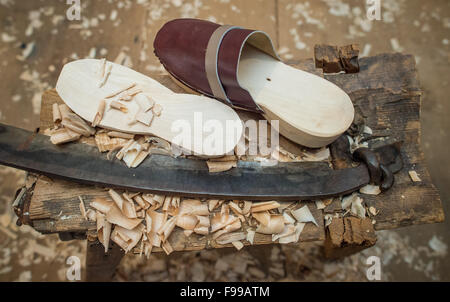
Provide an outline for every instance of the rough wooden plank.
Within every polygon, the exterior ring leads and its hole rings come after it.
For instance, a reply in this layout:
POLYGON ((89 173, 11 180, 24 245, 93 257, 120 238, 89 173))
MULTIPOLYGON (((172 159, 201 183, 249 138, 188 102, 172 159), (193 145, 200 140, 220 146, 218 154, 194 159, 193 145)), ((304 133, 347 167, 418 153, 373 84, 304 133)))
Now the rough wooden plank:
POLYGON ((345 217, 343 218, 335 218, 328 227, 326 234, 327 237, 325 241, 324 248, 325 256, 328 258, 335 259, 344 257, 355 253, 372 246, 376 243, 376 235, 370 218, 363 219, 354 217, 345 217))
MULTIPOLYGON (((443 222, 444 218, 442 204, 438 193, 432 182, 425 165, 423 153, 420 148, 420 119, 421 91, 415 67, 415 59, 412 55, 392 54, 381 54, 377 56, 360 59, 360 73, 353 74, 325 75, 326 78, 344 89, 350 96, 355 105, 356 110, 362 113, 365 124, 373 130, 373 137, 387 138, 403 142, 402 153, 404 168, 395 175, 395 184, 390 190, 378 196, 364 195, 364 200, 368 206, 372 206, 381 212, 374 218, 376 221, 375 230, 396 228, 416 224, 443 222), (416 170, 423 182, 413 183, 408 174, 408 170, 416 170)), ((376 140, 369 140, 369 146, 380 144, 380 139, 376 140)))

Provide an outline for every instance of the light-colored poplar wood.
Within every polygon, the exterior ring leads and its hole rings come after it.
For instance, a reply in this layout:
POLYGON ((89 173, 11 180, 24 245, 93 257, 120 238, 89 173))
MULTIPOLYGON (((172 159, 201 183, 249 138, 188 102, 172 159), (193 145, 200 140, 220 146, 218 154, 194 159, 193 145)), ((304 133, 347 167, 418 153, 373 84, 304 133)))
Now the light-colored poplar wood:
POLYGON ((315 148, 329 144, 349 128, 354 118, 354 109, 350 97, 340 88, 334 84, 316 75, 292 67, 249 45, 245 45, 241 55, 238 71, 238 80, 242 88, 247 89, 254 100, 265 112, 264 116, 268 120, 279 120, 280 133, 291 140, 302 145, 315 148))
POLYGON ((67 105, 76 113, 84 119, 90 122, 94 120, 100 102, 105 99, 108 104, 116 99, 107 97, 113 94, 122 87, 127 87, 134 82, 144 93, 162 107, 162 114, 155 118, 149 126, 139 123, 132 122, 140 109, 138 103, 134 101, 127 102, 128 113, 116 110, 107 110, 98 126, 107 129, 136 134, 154 135, 172 142, 181 133, 180 125, 187 131, 186 127, 190 127, 189 135, 190 139, 179 142, 180 147, 197 155, 212 156, 223 155, 233 150, 242 135, 242 125, 236 111, 216 100, 207 97, 188 94, 179 94, 172 91, 153 79, 126 67, 108 61, 107 66, 112 66, 111 71, 104 85, 100 89, 98 84, 102 79, 98 76, 98 71, 101 66, 101 60, 85 59, 71 62, 65 65, 59 77, 56 87, 57 92, 67 105), (207 121, 214 121, 222 127, 222 131, 203 131, 203 127, 207 121), (224 146, 209 150, 203 148, 202 142, 212 138, 217 142, 217 146, 224 146), (232 135, 225 133, 227 122, 232 122, 235 128, 232 135))

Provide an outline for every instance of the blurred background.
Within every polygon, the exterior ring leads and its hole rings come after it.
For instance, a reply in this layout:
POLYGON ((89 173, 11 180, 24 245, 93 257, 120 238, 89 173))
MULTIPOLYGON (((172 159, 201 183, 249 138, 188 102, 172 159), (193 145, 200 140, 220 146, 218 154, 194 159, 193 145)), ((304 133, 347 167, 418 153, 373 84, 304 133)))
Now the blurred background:
MULTIPOLYGON (((450 0, 381 0, 381 20, 370 21, 366 16, 366 0, 315 0, 305 1, 283 0, 81 0, 81 20, 69 20, 66 14, 71 5, 66 4, 66 0, 0 0, 0 122, 32 130, 39 126, 41 92, 54 87, 62 66, 72 60, 84 58, 104 58, 125 65, 145 74, 164 73, 153 52, 153 39, 160 26, 174 18, 200 18, 224 24, 232 24, 265 31, 271 36, 283 60, 287 61, 313 57, 313 45, 321 43, 339 45, 359 43, 362 57, 387 52, 400 52, 414 55, 423 92, 421 118, 421 143, 433 181, 440 192, 445 211, 449 214, 450 190, 450 159, 448 152, 450 145, 450 88, 448 84, 450 69, 450 0)), ((448 219, 445 223, 410 227, 394 231, 377 231, 378 241, 374 247, 340 261, 327 261, 321 258, 320 245, 315 243, 270 247, 266 258, 262 261, 246 248, 239 252, 230 249, 197 252, 175 253, 170 256, 152 255, 149 261, 133 256, 125 257, 119 267, 115 280, 178 281, 191 280, 196 281, 287 280, 291 281, 326 280, 366 281, 366 260, 368 256, 380 256, 382 263, 382 281, 450 281, 450 265, 447 248, 450 241, 450 223, 448 219)), ((84 263, 86 247, 85 241, 60 242, 56 235, 40 235, 27 226, 17 228, 11 205, 16 190, 24 181, 24 172, 0 166, 0 281, 65 281, 66 260, 69 255, 77 255, 84 263)))

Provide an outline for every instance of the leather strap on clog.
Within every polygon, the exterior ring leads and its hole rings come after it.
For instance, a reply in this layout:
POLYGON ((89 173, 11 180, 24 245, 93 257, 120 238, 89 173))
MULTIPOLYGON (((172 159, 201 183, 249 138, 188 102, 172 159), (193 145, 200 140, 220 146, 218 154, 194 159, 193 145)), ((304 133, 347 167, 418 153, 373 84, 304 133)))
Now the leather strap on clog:
POLYGON ((231 30, 240 27, 228 25, 224 25, 217 28, 211 36, 208 43, 206 50, 205 59, 205 69, 208 82, 212 92, 215 98, 225 101, 232 106, 232 102, 228 98, 223 87, 219 77, 218 68, 218 57, 220 46, 225 35, 231 30))
POLYGON ((245 45, 250 45, 279 60, 269 36, 261 31, 250 30, 228 25, 220 25, 209 21, 194 19, 176 19, 166 23, 158 32, 155 38, 154 45, 155 53, 168 72, 178 81, 189 88, 204 95, 215 98, 235 107, 245 109, 250 111, 262 113, 263 111, 255 102, 249 92, 239 84, 238 73, 240 57, 245 45))

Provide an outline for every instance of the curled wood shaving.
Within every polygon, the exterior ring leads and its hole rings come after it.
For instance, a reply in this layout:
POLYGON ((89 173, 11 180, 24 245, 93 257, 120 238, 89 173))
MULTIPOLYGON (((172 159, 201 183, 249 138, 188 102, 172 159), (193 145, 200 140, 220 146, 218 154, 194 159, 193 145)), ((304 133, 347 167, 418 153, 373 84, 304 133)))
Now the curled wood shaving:
POLYGON ((116 190, 110 189, 108 192, 108 193, 115 203, 120 210, 123 211, 123 207, 124 201, 120 194, 115 191, 116 190))
POLYGON ((212 211, 218 206, 219 200, 215 199, 210 199, 212 200, 208 200, 208 208, 210 212, 212 211))
POLYGON ((209 217, 210 216, 197 216, 198 221, 199 220, 194 230, 195 233, 203 235, 207 235, 209 232, 209 228, 211 223, 209 217))
POLYGON ((133 198, 140 207, 145 210, 149 208, 150 206, 150 204, 143 199, 142 196, 138 195, 133 198))
POLYGON ((97 133, 95 136, 95 142, 100 153, 101 152, 105 152, 113 150, 117 150, 118 148, 122 148, 128 141, 122 138, 111 138, 105 133, 97 133))
POLYGON ((61 123, 64 127, 68 128, 73 131, 81 134, 84 136, 88 137, 95 134, 95 129, 90 126, 81 118, 77 115, 73 113, 68 113, 66 117, 63 117, 63 119, 61 123))
POLYGON ((410 177, 413 182, 421 182, 421 179, 418 175, 416 171, 412 170, 411 170, 408 172, 410 177))
POLYGON ((101 100, 99 104, 98 109, 95 115, 92 123, 92 127, 96 127, 101 121, 103 119, 104 111, 105 113, 106 104, 105 100, 101 100))
POLYGON ((126 253, 128 252, 138 244, 142 236, 142 232, 143 226, 141 225, 133 229, 128 229, 118 226, 115 227, 114 230, 111 235, 111 239, 121 247, 125 252, 126 253))
POLYGON ((276 201, 268 201, 266 202, 253 202, 251 206, 251 211, 252 213, 266 211, 278 208, 281 205, 276 201))
POLYGON ((295 225, 293 224, 285 224, 282 232, 277 234, 272 234, 272 241, 275 241, 281 238, 289 236, 293 234, 295 235, 295 225))
POLYGON ((146 112, 152 109, 155 104, 154 100, 151 98, 141 93, 136 95, 135 100, 138 105, 142 111, 146 112))
POLYGON ((114 204, 115 203, 111 201, 103 198, 99 198, 97 197, 90 203, 90 207, 91 207, 100 212, 104 214, 106 214, 111 208, 114 204))
POLYGON ((185 230, 194 230, 199 220, 196 215, 180 215, 182 216, 178 216, 176 222, 176 226, 177 226, 184 229, 185 230))
POLYGON ((235 167, 237 167, 237 161, 223 161, 225 162, 219 161, 214 161, 208 160, 207 163, 208 168, 210 173, 215 173, 224 172, 229 170, 235 167))
POLYGON ((107 99, 112 98, 119 95, 120 94, 136 86, 136 83, 130 83, 124 87, 120 88, 112 93, 106 96, 105 98, 107 99))
POLYGON ((370 195, 379 195, 381 192, 380 187, 376 185, 373 185, 369 184, 365 186, 361 188, 360 188, 359 192, 363 194, 370 195))
POLYGON ((127 218, 118 207, 114 204, 113 205, 107 213, 106 216, 107 221, 108 221, 113 224, 117 225, 130 230, 134 229, 134 228, 142 222, 142 219, 134 218, 127 218))
POLYGON ((109 109, 113 109, 118 110, 124 113, 127 113, 128 111, 128 109, 126 105, 117 101, 111 101, 109 104, 109 109))
POLYGON ((203 203, 199 200, 195 199, 186 199, 181 202, 180 207, 179 214, 182 215, 198 215, 202 216, 209 215, 209 212, 207 204, 203 203))
POLYGON ((270 222, 271 214, 267 211, 263 211, 265 212, 261 212, 253 213, 252 216, 254 218, 263 225, 266 226, 268 226, 270 222))
POLYGON ((59 109, 62 119, 68 118, 68 115, 71 113, 73 113, 69 107, 65 104, 61 104, 57 107, 59 107, 59 109))
POLYGON ((177 219, 177 217, 173 217, 166 221, 166 222, 160 229, 157 233, 160 237, 162 242, 165 242, 172 232, 176 225, 177 219))
POLYGON ((51 142, 56 145, 62 144, 74 141, 80 139, 81 135, 77 133, 72 131, 69 129, 62 128, 53 132, 50 138, 51 142))
POLYGON ((92 209, 88 209, 86 212, 86 216, 88 219, 88 220, 92 221, 96 221, 96 212, 92 209))
POLYGON ((294 218, 298 221, 303 223, 310 222, 314 223, 318 228, 318 225, 314 217, 311 213, 307 205, 304 206, 291 212, 294 218))
POLYGON ((169 255, 173 252, 173 248, 169 242, 170 241, 166 241, 162 243, 162 248, 167 255, 169 255))
POLYGON ((163 109, 161 105, 159 104, 155 104, 152 109, 152 110, 154 114, 155 115, 159 117, 159 115, 160 117, 163 109))
POLYGON ((150 126, 153 120, 154 115, 152 111, 151 113, 150 111, 145 112, 141 110, 137 112, 135 119, 139 122, 147 126, 150 126))
POLYGON ((256 232, 266 234, 274 234, 281 233, 284 229, 284 219, 282 215, 271 215, 270 220, 267 226, 266 226, 262 224, 258 225, 256 232))
POLYGON ((52 107, 53 122, 56 123, 60 123, 62 120, 61 111, 60 113, 59 105, 56 103, 54 103, 52 107))
POLYGON ((161 239, 159 235, 157 233, 163 225, 165 223, 164 218, 165 215, 161 213, 154 211, 149 211, 148 209, 147 214, 151 219, 151 229, 147 234, 149 242, 150 242, 152 246, 160 247, 161 245, 161 239))
POLYGON ((110 131, 106 133, 108 134, 107 135, 112 138, 132 139, 134 139, 134 134, 125 133, 121 132, 114 131, 110 131))
POLYGON ((106 69, 103 76, 98 85, 100 89, 102 87, 106 84, 106 83, 109 77, 112 70, 112 64, 110 64, 106 66, 106 69))

